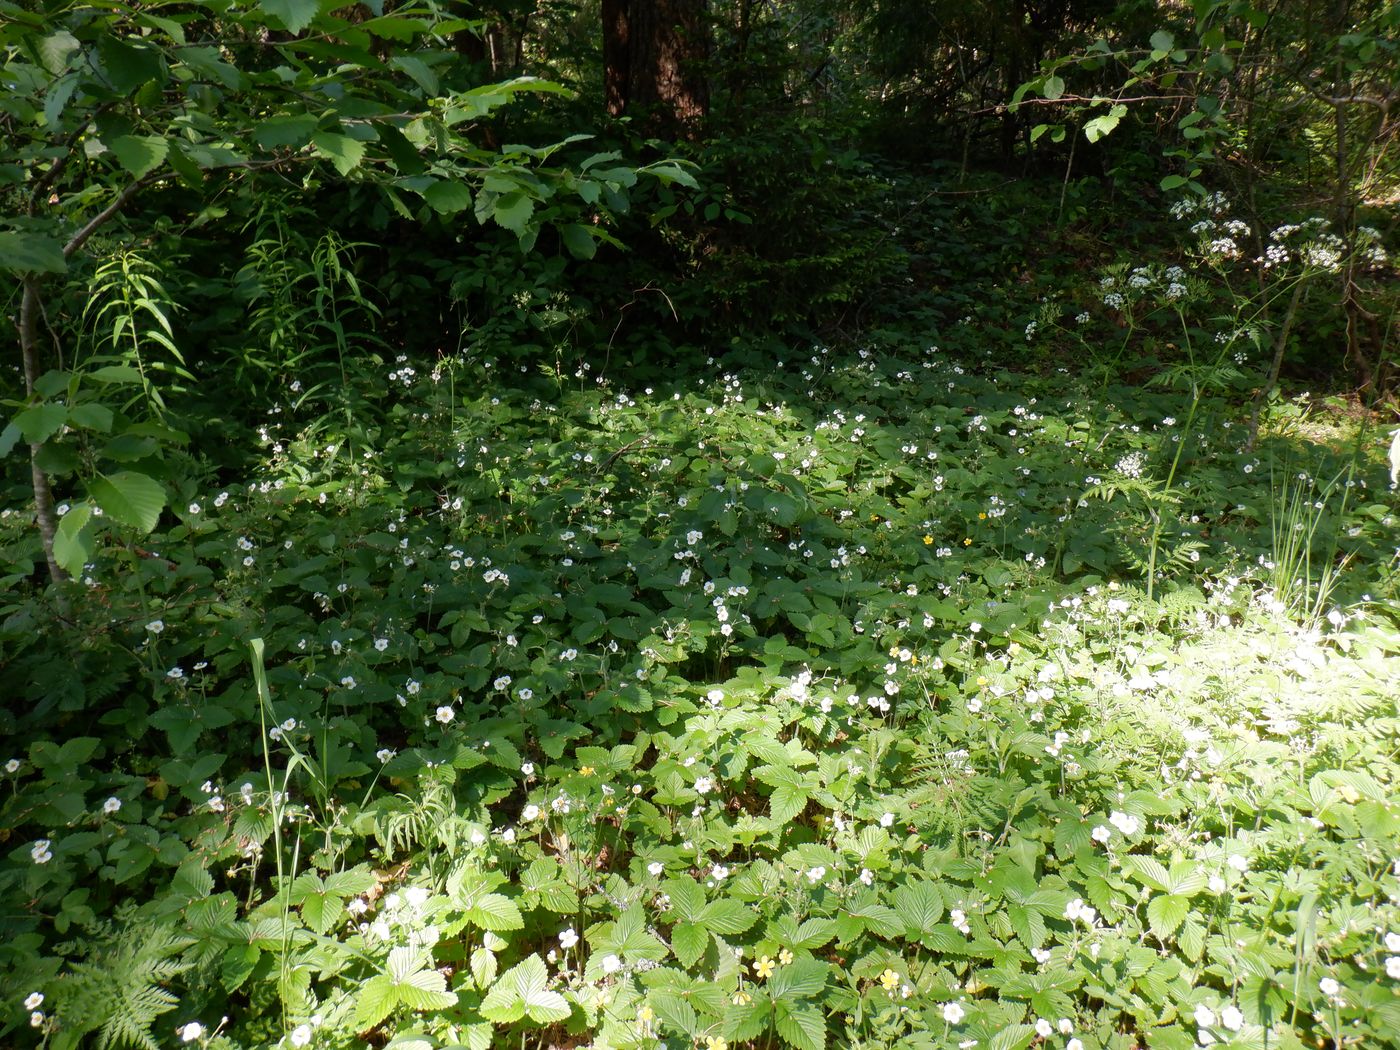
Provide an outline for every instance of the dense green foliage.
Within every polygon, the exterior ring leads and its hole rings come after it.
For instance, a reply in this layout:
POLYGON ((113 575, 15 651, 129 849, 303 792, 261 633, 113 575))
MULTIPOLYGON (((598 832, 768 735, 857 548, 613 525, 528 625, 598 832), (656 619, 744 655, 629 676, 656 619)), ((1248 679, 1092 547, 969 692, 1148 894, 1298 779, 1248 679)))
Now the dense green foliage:
POLYGON ((1400 1046, 1400 435, 1396 422, 1395 7, 1386 5, 1106 4, 667 0, 709 18, 709 39, 664 41, 703 67, 707 117, 633 109, 605 118, 601 4, 189 0, 154 4, 1 1, 0 289, 18 337, 0 440, 0 787, 0 1044, 37 1047, 904 1048, 1111 1050, 1400 1046))

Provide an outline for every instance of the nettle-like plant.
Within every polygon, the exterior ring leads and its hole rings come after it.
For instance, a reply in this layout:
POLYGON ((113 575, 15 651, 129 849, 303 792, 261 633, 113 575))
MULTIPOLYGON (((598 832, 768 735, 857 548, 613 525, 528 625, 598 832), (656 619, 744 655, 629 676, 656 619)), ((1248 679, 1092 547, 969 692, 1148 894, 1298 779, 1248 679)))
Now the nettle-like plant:
MULTIPOLYGON (((383 0, 329 10, 315 0, 263 0, 258 5, 198 0, 175 9, 117 2, 96 7, 65 0, 0 5, 4 96, 0 103, 0 189, 7 218, 0 222, 0 276, 16 296, 25 388, 0 448, 29 445, 38 525, 51 576, 61 580, 91 559, 101 518, 148 533, 165 505, 159 452, 181 436, 115 409, 126 386, 141 385, 151 403, 150 376, 125 362, 81 369, 45 305, 69 292, 80 299, 98 232, 120 226, 128 243, 158 231, 160 216, 137 209, 197 210, 221 194, 256 194, 269 174, 313 189, 335 183, 369 183, 380 191, 387 211, 404 220, 493 223, 518 235, 522 250, 532 250, 541 227, 553 225, 572 256, 589 259, 607 235, 603 222, 628 206, 628 191, 642 175, 693 185, 688 172, 669 161, 638 168, 602 152, 567 167, 550 158, 585 135, 541 148, 492 145, 479 124, 522 93, 567 94, 564 86, 529 76, 481 85, 450 44, 453 35, 473 32, 474 23, 446 16, 436 5, 411 3, 387 12, 383 0), (59 519, 50 475, 80 475, 87 495, 59 519), (84 437, 81 458, 50 450, 84 437)), ((144 338, 135 330, 106 332, 111 341, 144 338)), ((146 330, 143 337, 171 337, 168 324, 146 330)))

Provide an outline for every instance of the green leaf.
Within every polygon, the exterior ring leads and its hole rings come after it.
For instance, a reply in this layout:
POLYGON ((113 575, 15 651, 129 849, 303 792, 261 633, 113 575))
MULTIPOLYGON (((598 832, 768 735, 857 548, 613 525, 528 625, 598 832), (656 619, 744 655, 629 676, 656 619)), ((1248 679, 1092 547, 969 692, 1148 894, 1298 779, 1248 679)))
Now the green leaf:
POLYGON ((567 224, 559 228, 561 239, 565 247, 574 258, 585 260, 592 259, 597 253, 597 243, 588 227, 578 224, 567 224))
POLYGON ((462 914, 466 920, 483 929, 495 932, 521 929, 524 925, 521 913, 516 904, 508 898, 500 894, 488 893, 462 914))
POLYGON ((45 69, 56 76, 65 70, 69 57, 72 53, 81 49, 81 44, 73 34, 65 30, 61 30, 41 39, 38 46, 40 59, 45 69))
POLYGON ((406 975, 397 985, 399 1002, 413 1010, 443 1009, 457 1003, 457 994, 446 989, 446 979, 443 974, 435 970, 427 969, 406 975))
POLYGON ((319 0, 260 0, 260 7, 270 15, 278 20, 291 34, 300 34, 315 18, 319 12, 319 0))
POLYGON ((1057 75, 1053 75, 1046 78, 1042 87, 1042 96, 1049 100, 1057 100, 1063 96, 1065 89, 1065 84, 1063 79, 1057 75))
POLYGON ((97 46, 103 78, 114 94, 126 96, 148 82, 164 78, 164 60, 162 52, 147 44, 135 45, 111 35, 103 35, 98 38, 97 46))
POLYGON ((307 143, 316 129, 320 119, 314 114, 297 114, 272 117, 261 122, 253 129, 253 139, 261 149, 269 150, 281 147, 299 147, 307 143))
POLYGON ((1179 188, 1187 183, 1188 179, 1184 176, 1173 174, 1164 177, 1159 184, 1159 188, 1164 191, 1179 188))
POLYGON ((59 432, 67 422, 68 412, 64 405, 51 402, 44 402, 25 409, 15 415, 13 422, 19 429, 25 441, 30 444, 40 444, 59 432))
POLYGON ((120 522, 148 533, 154 530, 166 501, 165 491, 158 482, 144 474, 125 471, 110 476, 100 475, 89 483, 90 492, 104 512, 120 522))
POLYGON ((438 181, 429 186, 423 193, 424 199, 432 209, 440 214, 452 215, 472 207, 473 199, 470 190, 461 183, 448 181, 438 181))
POLYGON ((95 403, 84 403, 72 407, 68 413, 68 418, 71 425, 105 433, 111 430, 114 420, 114 413, 109 407, 95 403))
POLYGON ((410 55, 397 55, 390 59, 389 64, 407 74, 427 96, 434 97, 440 93, 440 87, 438 77, 428 64, 420 58, 410 55))
POLYGON ((1171 32, 1164 30, 1158 30, 1151 35, 1150 40, 1150 44, 1153 50, 1157 52, 1169 52, 1173 49, 1174 43, 1174 36, 1171 32))
POLYGON ((0 268, 12 273, 64 273, 68 266, 63 253, 63 241, 40 233, 0 231, 0 268))
POLYGON ((93 530, 88 527, 92 514, 92 508, 86 503, 73 506, 60 520, 55 534, 53 546, 54 559, 62 569, 75 577, 80 574, 85 564, 91 560, 95 547, 93 530))
POLYGON ((1101 115, 1087 122, 1084 127, 1084 134, 1089 142, 1096 143, 1113 131, 1127 112, 1127 107, 1120 104, 1112 107, 1109 113, 1101 115))
POLYGON ((484 989, 494 981, 498 971, 498 961, 495 953, 485 948, 478 948, 473 951, 470 958, 470 967, 473 979, 478 988, 484 989))
POLYGON ((720 899, 709 904, 702 910, 698 922, 711 932, 726 936, 732 936, 744 933, 758 920, 758 913, 752 908, 731 899, 720 899))
POLYGON ((105 144, 116 157, 121 166, 138 178, 147 174, 159 166, 165 159, 169 150, 168 142, 164 139, 156 136, 143 136, 121 135, 106 141, 105 144))
POLYGON ((500 1023, 507 1023, 526 1016, 540 1025, 566 1019, 572 1011, 561 994, 547 990, 548 972, 543 960, 537 955, 532 955, 501 976, 482 1001, 480 1012, 482 1017, 500 1023))
POLYGON ((378 1025, 399 1003, 398 988, 387 975, 375 975, 361 986, 356 1006, 355 1023, 357 1030, 363 1031, 378 1025))
POLYGON ((895 891, 893 901, 895 909, 914 938, 920 937, 929 932, 937 925, 944 912, 944 900, 932 883, 924 882, 901 886, 895 891))
POLYGON ((520 192, 511 192, 498 197, 494 203, 492 216, 499 225, 519 236, 524 236, 535 207, 535 200, 520 192))
POLYGON ((796 1004, 780 1001, 775 1004, 774 1013, 775 1028, 778 1034, 787 1044, 800 1050, 824 1050, 826 1031, 825 1021, 820 1011, 810 1004, 796 1004))
POLYGON ((344 135, 332 132, 317 132, 312 137, 312 143, 317 153, 329 160, 342 176, 346 175, 358 165, 364 157, 366 148, 364 143, 344 135))
POLYGON ((1160 940, 1164 940, 1173 934, 1184 921, 1190 910, 1189 899, 1175 894, 1159 894, 1149 902, 1147 913, 1151 930, 1160 940))
POLYGON ((768 989, 773 998, 800 999, 811 998, 817 995, 826 987, 828 965, 820 960, 808 957, 802 957, 775 970, 768 982, 768 989))
POLYGON ((696 923, 682 921, 676 924, 671 933, 671 949, 682 965, 688 967, 693 966, 703 954, 708 945, 711 936, 705 928, 696 923))

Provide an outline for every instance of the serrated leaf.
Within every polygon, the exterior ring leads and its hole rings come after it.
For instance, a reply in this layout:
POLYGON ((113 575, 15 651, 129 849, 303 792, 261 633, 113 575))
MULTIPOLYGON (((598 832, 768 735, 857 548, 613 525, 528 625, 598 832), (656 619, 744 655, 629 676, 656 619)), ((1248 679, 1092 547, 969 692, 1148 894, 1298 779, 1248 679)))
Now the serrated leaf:
POLYGON ((423 193, 424 200, 436 213, 450 215, 472 208, 473 202, 472 194, 466 186, 456 182, 438 181, 429 186, 423 193))
POLYGON ((521 237, 525 235, 530 220, 534 212, 535 202, 525 194, 517 191, 505 194, 497 198, 493 203, 491 215, 499 225, 521 237))
POLYGON ((260 0, 259 6, 268 14, 279 20, 288 32, 299 35, 315 18, 319 10, 319 0, 260 0))
POLYGON ((19 429, 26 443, 39 444, 46 441, 60 430, 67 421, 68 413, 65 406, 51 402, 45 402, 24 409, 15 415, 13 422, 19 429))
POLYGON ((665 889, 670 901, 670 911, 681 920, 693 922, 697 921, 705 906, 704 893, 700 886, 692 879, 684 877, 677 877, 666 880, 665 889))
POLYGON ((81 49, 81 44, 75 36, 66 30, 61 30, 43 38, 39 43, 38 48, 41 61, 45 69, 51 74, 58 75, 66 68, 69 56, 74 52, 81 49))
POLYGON ((478 948, 473 951, 470 958, 470 967, 473 979, 478 988, 484 989, 494 981, 498 972, 498 963, 496 954, 485 948, 478 948))
POLYGON ((696 1011, 683 995, 667 990, 655 990, 648 996, 648 1001, 663 1024, 676 1029, 693 1038, 699 1034, 700 1022, 696 1011))
POLYGON ((754 910, 732 899, 720 899, 709 904, 701 911, 698 922, 711 932, 727 936, 732 936, 744 933, 758 920, 758 913, 754 910))
POLYGON ((110 476, 100 475, 88 483, 93 497, 104 512, 120 522, 148 533, 155 528, 166 501, 164 489, 153 479, 143 474, 125 471, 110 476))
POLYGON ((405 977, 397 986, 399 999, 402 1004, 415 1010, 443 1009, 457 1003, 457 994, 446 989, 446 980, 444 975, 435 970, 420 970, 405 977))
POLYGON ((328 159, 342 176, 346 175, 358 165, 364 157, 366 148, 364 143, 345 135, 332 132, 317 132, 311 136, 312 144, 318 154, 328 159))
POLYGON ((119 135, 105 141, 105 145, 115 156, 122 167, 138 178, 147 174, 159 166, 165 159, 169 151, 169 143, 163 138, 152 136, 119 135))
POLYGON ((304 113, 291 115, 282 115, 268 118, 260 122, 253 130, 253 139, 261 149, 269 150, 281 147, 300 147, 309 142, 318 124, 319 119, 315 114, 304 113))
POLYGON ((62 249, 63 245, 59 239, 38 233, 6 231, 0 233, 0 268, 12 273, 62 273, 66 271, 67 265, 62 249))
POLYGON ((912 936, 917 938, 932 930, 938 923, 944 912, 944 902, 942 896, 931 883, 925 881, 901 886, 894 891, 893 900, 895 910, 912 936))
POLYGON ((91 529, 87 528, 92 515, 92 508, 85 503, 74 506, 60 519, 53 543, 54 558, 58 565, 72 576, 80 575, 86 563, 92 559, 95 544, 91 529))
POLYGON ((701 957, 708 946, 710 935, 705 928, 696 923, 682 921, 676 924, 671 933, 671 949, 683 966, 690 967, 701 957))
POLYGON ((524 925, 521 913, 516 904, 508 898, 500 894, 488 893, 463 913, 468 921, 481 928, 495 932, 521 929, 524 925))
POLYGON ((774 788, 770 798, 770 816, 773 820, 783 824, 789 823, 805 810, 810 797, 808 791, 803 787, 784 784, 774 788))
POLYGON ((571 1011, 564 997, 547 989, 548 973, 543 960, 537 955, 532 955, 501 976, 482 1001, 480 1012, 484 1018, 506 1024, 527 1015, 535 1022, 542 1024, 566 1019, 571 1011))
POLYGON ((1161 863, 1149 857, 1135 855, 1128 858, 1127 865, 1130 874, 1141 883, 1156 891, 1167 892, 1169 888, 1170 878, 1168 871, 1161 863))
POLYGON ((768 990, 774 999, 786 998, 797 999, 810 998, 820 993, 826 985, 828 964, 813 958, 805 957, 796 959, 790 964, 778 968, 768 980, 768 990))
POLYGON ((384 975, 375 975, 361 985, 356 1003, 355 1024, 357 1030, 364 1031, 377 1025, 399 1004, 398 988, 391 979, 384 975))
POLYGON ((1173 894, 1159 894, 1148 903, 1147 914, 1152 932, 1160 939, 1164 940, 1175 932, 1184 921, 1190 910, 1190 904, 1186 898, 1173 894))
POLYGON ((774 1008, 774 1026, 779 1036, 788 1044, 800 1050, 824 1050, 826 1033, 825 1021, 820 1011, 809 1004, 792 1004, 785 1002, 777 1002, 774 1008))

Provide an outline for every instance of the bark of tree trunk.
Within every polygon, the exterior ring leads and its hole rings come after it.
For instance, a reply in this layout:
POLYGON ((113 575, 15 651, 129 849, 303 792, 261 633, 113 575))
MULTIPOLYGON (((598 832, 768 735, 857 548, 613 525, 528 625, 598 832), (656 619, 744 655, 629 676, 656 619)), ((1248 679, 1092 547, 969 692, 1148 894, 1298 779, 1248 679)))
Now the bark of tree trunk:
MULTIPOLYGON (((56 583, 69 579, 68 574, 57 564, 54 554, 54 544, 57 526, 57 513, 48 478, 37 460, 43 444, 30 444, 31 474, 37 519, 45 558, 51 580, 56 583)), ((26 395, 32 398, 39 375, 38 314, 40 309, 38 279, 32 275, 23 279, 19 329, 26 395)))
POLYGON ((602 7, 605 96, 608 112, 616 116, 628 112, 639 116, 654 130, 668 130, 691 134, 708 109, 708 87, 703 66, 709 52, 706 0, 603 0, 602 7))

